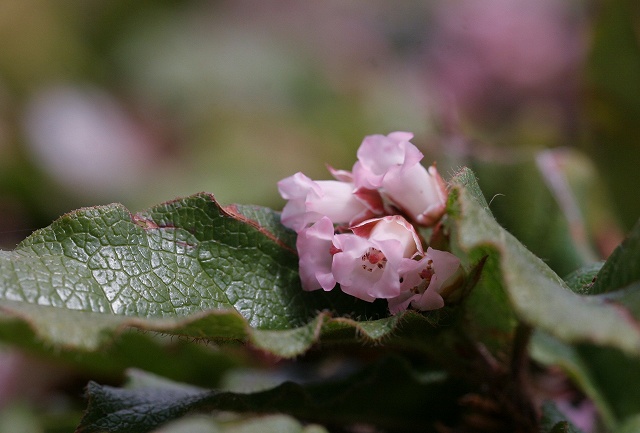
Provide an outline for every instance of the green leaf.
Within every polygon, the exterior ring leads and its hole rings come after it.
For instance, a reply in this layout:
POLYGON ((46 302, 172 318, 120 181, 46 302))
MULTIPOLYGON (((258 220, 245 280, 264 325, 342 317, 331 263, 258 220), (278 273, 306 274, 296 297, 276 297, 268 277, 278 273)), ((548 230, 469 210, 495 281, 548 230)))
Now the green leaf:
POLYGON ((597 276, 605 262, 594 262, 594 263, 583 266, 577 269, 564 278, 565 281, 569 288, 576 293, 583 295, 592 294, 593 286, 597 279, 597 276))
POLYGON ((640 329, 628 319, 629 312, 624 309, 593 297, 581 296, 571 291, 563 280, 554 273, 547 265, 528 250, 514 237, 500 226, 487 210, 483 202, 466 187, 474 182, 474 177, 470 170, 464 168, 452 181, 452 201, 458 208, 451 211, 454 216, 449 223, 457 255, 473 259, 488 254, 487 266, 490 271, 480 279, 478 286, 471 292, 468 302, 476 304, 473 309, 480 325, 478 332, 486 336, 492 332, 509 331, 509 321, 515 319, 508 316, 508 309, 512 308, 517 318, 532 326, 537 327, 565 342, 574 343, 591 343, 616 348, 631 354, 640 355, 640 329))
POLYGON ((454 249, 470 274, 462 304, 423 314, 412 312, 389 317, 384 299, 369 304, 346 295, 339 290, 308 292, 301 291, 292 233, 279 224, 277 212, 253 206, 238 206, 222 209, 209 194, 200 194, 163 204, 133 216, 119 204, 74 211, 26 239, 15 251, 0 253, 0 336, 13 343, 87 352, 95 351, 127 329, 133 328, 198 338, 248 342, 277 356, 292 357, 306 352, 313 343, 360 345, 372 341, 430 356, 454 370, 465 371, 473 359, 456 356, 461 346, 475 350, 476 340, 504 365, 509 361, 514 332, 518 319, 543 329, 565 342, 595 342, 638 354, 640 350, 640 332, 628 322, 624 310, 600 299, 580 297, 569 290, 559 277, 494 220, 470 170, 464 170, 452 180, 445 226, 451 233, 454 249))
POLYGON ((377 427, 407 431, 423 431, 432 427, 435 421, 449 422, 455 418, 455 401, 466 390, 440 373, 419 375, 412 371, 406 363, 395 357, 381 361, 345 379, 314 384, 300 385, 289 381, 269 390, 247 394, 205 390, 178 384, 168 385, 164 382, 155 386, 130 389, 122 389, 90 383, 88 387, 89 406, 76 433, 107 432, 143 432, 150 431, 160 425, 194 411, 208 412, 215 410, 260 413, 286 413, 303 420, 343 426, 354 423, 373 425, 377 427))
POLYGON ((602 202, 594 203, 598 198, 594 192, 598 192, 593 167, 585 157, 575 152, 559 151, 549 151, 537 153, 523 151, 512 158, 502 156, 498 159, 476 158, 471 165, 487 198, 491 198, 491 208, 496 220, 536 255, 544 258, 546 263, 557 273, 564 275, 596 258, 588 236, 603 225, 603 212, 592 212, 602 202), (575 171, 582 172, 583 176, 574 176, 559 167, 573 167, 575 171), (599 217, 596 225, 587 218, 595 215, 599 217), (588 190, 589 194, 577 194, 581 187, 588 190), (579 177, 577 183, 572 177, 579 177))
POLYGON ((299 291, 296 252, 281 246, 277 239, 227 214, 208 195, 202 194, 185 199, 167 203, 135 216, 119 205, 83 209, 64 216, 47 228, 34 233, 13 251, 0 253, 0 292, 5 300, 85 312, 106 313, 110 315, 150 318, 179 317, 209 309, 234 309, 242 314, 253 327, 268 329, 293 323, 302 324, 310 316, 299 291))
POLYGON ((543 333, 536 333, 533 338, 531 356, 537 361, 546 365, 553 365, 561 367, 574 382, 595 404, 601 417, 608 429, 612 431, 629 420, 640 415, 640 391, 634 386, 629 386, 640 381, 640 359, 625 354, 618 350, 593 345, 583 344, 572 346, 562 342, 553 337, 543 333))
MULTIPOLYGON (((561 366, 596 404, 607 426, 612 430, 617 426, 640 413, 640 390, 627 384, 640 381, 640 356, 636 353, 626 353, 614 347, 605 347, 585 343, 571 346, 542 333, 537 333, 534 338, 532 356, 544 364, 561 366)), ((637 265, 640 255, 640 223, 636 225, 630 234, 603 265, 597 264, 590 270, 580 271, 570 276, 568 282, 581 292, 590 295, 588 299, 598 302, 604 308, 615 308, 627 323, 618 330, 623 333, 630 328, 637 328, 640 321, 640 276, 637 265)))
MULTIPOLYGON (((21 331, 35 347, 38 339, 46 346, 73 348, 83 351, 93 351, 112 340, 113 336, 130 327, 200 338, 249 341, 280 356, 295 356, 305 351, 317 338, 329 315, 321 311, 343 311, 362 319, 377 319, 386 314, 386 304, 359 301, 338 291, 309 293, 302 291, 299 283, 297 256, 292 246, 295 235, 279 223, 279 215, 268 209, 253 206, 237 206, 223 210, 208 193, 193 196, 159 205, 145 212, 132 215, 119 204, 82 209, 63 216, 49 227, 36 232, 10 252, 0 251, 0 319, 6 329, 17 326, 16 320, 24 322, 29 327, 21 331)), ((10 342, 25 344, 11 333, 0 331, 10 342)), ((375 334, 379 326, 370 326, 368 330, 375 334)))
MULTIPOLYGON (((589 367, 591 374, 598 385, 600 394, 608 401, 618 421, 625 422, 629 419, 640 415, 640 390, 627 384, 640 381, 640 356, 619 351, 612 348, 589 345, 580 345, 576 349, 584 361, 589 367)), ((628 236, 603 265, 590 291, 594 298, 620 311, 621 315, 626 318, 629 327, 640 328, 640 271, 637 266, 640 261, 640 220, 628 236)))
POLYGON ((604 348, 591 345, 581 345, 576 348, 580 357, 589 368, 589 372, 597 386, 600 396, 605 399, 611 408, 617 424, 626 421, 629 417, 640 415, 640 389, 630 384, 640 383, 640 359, 610 348, 604 348))
POLYGON ((270 211, 262 207, 251 205, 234 204, 224 208, 227 212, 244 221, 255 226, 264 233, 275 238, 285 246, 294 251, 296 250, 296 233, 282 225, 280 221, 280 214, 276 212, 270 211))
MULTIPOLYGON (((531 342, 531 358, 544 365, 560 367, 585 395, 594 402, 605 424, 611 429, 616 425, 616 415, 612 406, 615 402, 601 387, 598 378, 593 374, 589 359, 584 359, 578 348, 564 343, 544 332, 535 332, 531 342)), ((610 368, 604 365, 605 370, 610 368)))
POLYGON ((640 415, 632 417, 626 421, 619 427, 615 431, 615 433, 634 433, 640 431, 640 415))
POLYGON ((640 284, 640 248, 640 221, 639 219, 628 236, 616 249, 607 260, 598 274, 589 294, 598 294, 610 292, 635 284, 640 284))

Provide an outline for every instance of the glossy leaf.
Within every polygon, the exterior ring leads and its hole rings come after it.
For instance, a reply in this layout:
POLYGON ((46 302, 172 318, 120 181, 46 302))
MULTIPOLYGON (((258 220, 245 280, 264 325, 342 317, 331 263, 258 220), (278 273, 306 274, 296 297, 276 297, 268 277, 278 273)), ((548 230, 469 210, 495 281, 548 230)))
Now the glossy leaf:
MULTIPOLYGON (((63 216, 49 227, 36 232, 11 252, 0 252, 0 313, 8 326, 22 320, 33 333, 33 341, 40 339, 47 345, 94 351, 121 331, 130 327, 210 339, 252 340, 257 345, 282 356, 294 356, 306 350, 315 339, 328 316, 317 312, 339 309, 364 319, 379 318, 387 306, 361 302, 340 293, 306 293, 301 290, 297 270, 297 257, 292 247, 293 234, 277 223, 279 214, 264 208, 239 206, 224 210, 206 193, 158 205, 146 212, 132 215, 119 204, 82 209, 63 216), (273 330, 286 333, 273 335, 273 330)), ((19 342, 9 333, 4 334, 10 341, 19 342)), ((378 326, 372 325, 370 330, 375 334, 378 326)))

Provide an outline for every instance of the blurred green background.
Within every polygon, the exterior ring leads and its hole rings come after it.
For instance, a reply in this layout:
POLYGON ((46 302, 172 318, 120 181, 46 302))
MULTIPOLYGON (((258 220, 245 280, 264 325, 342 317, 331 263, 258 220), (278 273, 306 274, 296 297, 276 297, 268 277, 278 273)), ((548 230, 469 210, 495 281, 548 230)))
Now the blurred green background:
MULTIPOLYGON (((300 170, 317 180, 329 177, 324 163, 349 170, 355 159, 355 151, 365 135, 403 130, 415 133, 414 142, 447 178, 462 164, 475 169, 495 217, 562 276, 583 264, 606 256, 640 215, 640 3, 635 0, 544 0, 324 1, 320 2, 237 0, 230 1, 0 0, 0 249, 10 249, 36 229, 47 225, 61 214, 83 206, 121 202, 134 212, 178 196, 209 190, 223 203, 251 203, 281 208, 275 182, 300 170)), ((15 400, 40 397, 53 386, 47 378, 56 377, 78 394, 87 378, 68 384, 66 371, 13 352, 0 353, 0 409, 15 400), (33 377, 32 371, 43 371, 46 378, 33 377)), ((0 431, 14 431, 20 423, 30 423, 31 408, 0 411, 0 431)), ((75 423, 77 413, 60 431, 75 423)))
MULTIPOLYGON (((640 214, 640 195, 636 189, 636 171, 640 166, 640 7, 636 1, 529 0, 368 2, 224 1, 80 1, 0 0, 0 247, 9 249, 35 229, 46 225, 63 213, 82 206, 120 202, 135 212, 156 203, 204 190, 214 193, 221 202, 255 203, 280 208, 275 181, 301 170, 313 178, 327 178, 324 164, 349 169, 360 141, 367 134, 406 130, 416 133, 415 143, 425 152, 427 163, 437 159, 443 172, 475 160, 502 164, 520 160, 528 152, 562 145, 580 149, 594 159, 624 230, 629 228, 640 214)), ((505 193, 498 188, 485 194, 505 193)))

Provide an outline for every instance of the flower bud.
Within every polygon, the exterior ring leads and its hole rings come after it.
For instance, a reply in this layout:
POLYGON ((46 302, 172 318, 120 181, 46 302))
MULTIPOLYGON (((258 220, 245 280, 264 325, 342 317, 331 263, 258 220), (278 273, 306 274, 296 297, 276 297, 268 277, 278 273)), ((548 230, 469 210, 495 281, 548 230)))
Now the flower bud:
POLYGON ((446 185, 433 165, 427 169, 419 163, 424 155, 409 141, 414 135, 404 132, 394 132, 387 136, 375 135, 366 137, 358 151, 358 162, 354 165, 353 172, 356 187, 371 188, 381 188, 382 195, 401 210, 411 219, 418 224, 426 226, 434 226, 444 214, 447 195, 446 185))
POLYGON ((314 181, 300 172, 277 183, 281 196, 288 201, 282 212, 281 220, 284 225, 298 232, 304 228, 326 216, 335 224, 348 224, 367 215, 369 209, 353 194, 354 188, 353 183, 334 180, 314 181))

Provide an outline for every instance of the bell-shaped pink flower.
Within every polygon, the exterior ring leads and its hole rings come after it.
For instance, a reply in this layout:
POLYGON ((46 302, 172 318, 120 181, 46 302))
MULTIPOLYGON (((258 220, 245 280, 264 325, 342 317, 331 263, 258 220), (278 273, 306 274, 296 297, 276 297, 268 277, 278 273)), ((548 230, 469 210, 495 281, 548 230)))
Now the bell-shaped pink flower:
POLYGON ((417 223, 424 226, 433 226, 441 219, 446 210, 447 191, 445 183, 434 164, 427 169, 419 164, 410 166, 392 167, 384 178, 383 187, 386 195, 417 223))
POLYGON ((357 151, 357 156, 358 160, 353 167, 353 176, 357 185, 365 188, 374 189, 382 187, 384 178, 391 167, 398 166, 409 163, 412 164, 418 163, 423 157, 422 153, 409 141, 413 138, 413 134, 406 132, 392 132, 386 136, 378 134, 366 136, 357 151))
MULTIPOLYGON (((356 224, 366 219, 385 214, 385 208, 382 197, 377 189, 371 189, 361 186, 353 189, 353 193, 361 203, 363 203, 369 210, 368 214, 362 214, 358 215, 359 220, 351 221, 351 225, 356 224)), ((354 185, 354 178, 352 172, 345 170, 337 170, 330 166, 326 166, 334 178, 340 181, 349 183, 354 185)))
POLYGON ((356 297, 370 302, 378 298, 392 298, 400 295, 401 289, 399 267, 404 259, 408 259, 422 252, 422 247, 418 236, 413 227, 401 216, 395 215, 366 221, 352 228, 354 234, 339 234, 335 236, 333 241, 335 253, 333 257, 332 268, 332 273, 344 292, 356 297))
POLYGON ((448 252, 428 248, 424 257, 419 260, 403 260, 399 268, 399 273, 402 279, 401 294, 397 297, 387 300, 392 315, 407 309, 410 305, 419 311, 427 311, 444 307, 443 291, 459 283, 462 276, 462 270, 459 259, 454 255, 448 252))
POLYGON ((354 184, 337 180, 314 181, 299 172, 294 175, 286 178, 278 182, 278 188, 282 197, 288 201, 282 212, 281 219, 283 225, 299 232, 310 224, 316 222, 326 215, 335 224, 349 224, 359 219, 366 218, 368 214, 368 207, 354 194, 354 184))
POLYGON ((387 136, 379 135, 374 135, 366 137, 357 152, 358 160, 354 166, 353 171, 356 188, 381 188, 383 196, 404 212, 415 222, 421 225, 430 226, 435 225, 444 214, 447 195, 446 186, 434 165, 427 169, 419 163, 424 155, 409 141, 414 135, 406 132, 394 132, 387 136))
POLYGON ((414 227, 406 219, 399 215, 392 215, 379 218, 375 218, 362 222, 355 226, 351 227, 352 232, 359 236, 378 241, 391 240, 398 240, 404 248, 403 253, 403 257, 412 257, 416 254, 424 255, 421 241, 414 227))
POLYGON ((337 283, 332 273, 332 254, 334 231, 334 227, 332 221, 327 217, 322 217, 321 219, 309 227, 301 230, 298 234, 296 245, 299 257, 299 270, 302 286, 305 291, 313 291, 321 288, 327 291, 332 290, 337 283))

